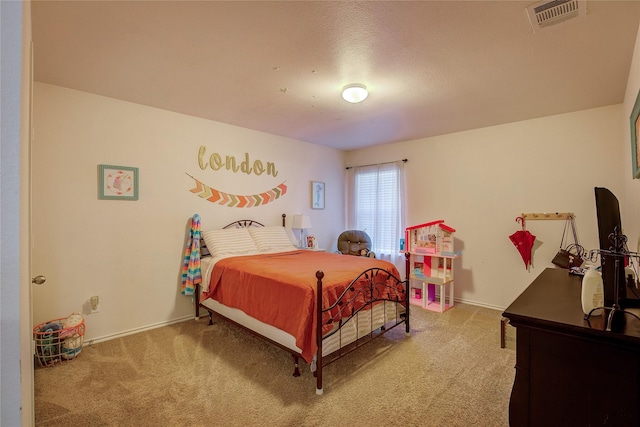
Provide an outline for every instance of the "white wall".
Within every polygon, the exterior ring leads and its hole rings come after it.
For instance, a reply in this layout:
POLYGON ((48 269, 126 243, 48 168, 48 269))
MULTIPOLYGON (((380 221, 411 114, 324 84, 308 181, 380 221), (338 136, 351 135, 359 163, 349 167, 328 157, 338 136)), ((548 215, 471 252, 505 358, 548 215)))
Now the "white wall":
POLYGON ((338 235, 343 229, 343 152, 250 130, 36 82, 34 95, 33 198, 34 273, 47 275, 47 284, 34 288, 34 320, 35 324, 84 310, 91 295, 100 295, 101 313, 85 316, 87 327, 86 338, 100 338, 192 315, 191 299, 179 293, 180 270, 189 218, 196 212, 202 216, 203 229, 220 227, 239 219, 254 219, 269 225, 280 224, 282 213, 287 213, 290 227, 293 214, 309 214, 320 247, 333 248, 338 235), (97 200, 98 164, 139 167, 141 196, 138 201, 97 200), (244 195, 261 193, 285 182, 289 189, 284 196, 266 205, 252 208, 235 208, 211 203, 190 192, 196 185, 187 173, 222 191, 244 195), (278 171, 277 177, 199 169, 198 149, 206 145, 208 154, 234 155, 240 162, 248 152, 252 161, 274 162, 278 171), (326 182, 326 209, 310 210, 310 180, 326 182))
POLYGON ((531 120, 350 152, 347 156, 347 165, 367 164, 394 159, 407 158, 408 226, 441 219, 456 229, 456 250, 462 250, 463 254, 455 269, 455 297, 466 301, 501 308, 509 305, 544 268, 552 266, 550 262, 560 245, 563 221, 527 221, 527 228, 538 237, 531 270, 526 272, 523 261, 507 236, 520 229, 514 218, 525 212, 574 212, 581 242, 587 248, 597 248, 597 232, 593 187, 604 186, 619 194, 622 188, 620 169, 624 166, 618 148, 623 133, 620 124, 621 104, 607 107, 531 120))

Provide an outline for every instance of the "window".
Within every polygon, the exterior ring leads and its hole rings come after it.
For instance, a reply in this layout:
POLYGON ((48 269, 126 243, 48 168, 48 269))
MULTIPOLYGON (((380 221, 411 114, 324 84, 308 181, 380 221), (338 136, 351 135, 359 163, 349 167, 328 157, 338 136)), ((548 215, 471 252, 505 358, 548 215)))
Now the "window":
POLYGON ((398 266, 400 239, 404 237, 404 162, 395 162, 376 165, 349 168, 348 173, 348 229, 364 230, 372 238, 372 249, 378 257, 389 260, 398 266))

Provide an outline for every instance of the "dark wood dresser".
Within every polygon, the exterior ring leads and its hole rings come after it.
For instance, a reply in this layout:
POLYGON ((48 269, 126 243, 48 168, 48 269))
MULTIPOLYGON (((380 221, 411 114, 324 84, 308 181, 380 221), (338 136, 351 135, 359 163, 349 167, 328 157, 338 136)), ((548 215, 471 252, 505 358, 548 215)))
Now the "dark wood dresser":
POLYGON ((550 268, 543 271, 521 295, 505 310, 504 315, 516 329, 516 373, 509 406, 509 418, 511 427, 535 426, 640 426, 640 321, 631 316, 624 316, 623 322, 611 332, 605 331, 603 316, 592 317, 589 322, 585 321, 581 306, 581 276, 571 276, 567 270, 550 268))

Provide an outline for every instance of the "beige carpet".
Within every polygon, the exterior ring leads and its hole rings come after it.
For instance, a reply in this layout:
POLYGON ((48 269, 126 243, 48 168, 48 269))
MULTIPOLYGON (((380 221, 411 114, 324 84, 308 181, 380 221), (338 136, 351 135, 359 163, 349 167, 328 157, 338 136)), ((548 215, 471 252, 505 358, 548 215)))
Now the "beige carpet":
POLYGON ((500 348, 500 312, 462 303, 442 314, 412 307, 411 337, 405 337, 404 328, 398 328, 326 367, 324 371, 324 396, 315 395, 315 380, 306 364, 301 364, 302 376, 293 378, 293 359, 288 353, 220 320, 209 328, 206 319, 185 322, 85 347, 75 360, 53 367, 35 369, 36 426, 337 426, 341 425, 434 426, 507 426, 509 397, 514 377, 515 351, 500 348))

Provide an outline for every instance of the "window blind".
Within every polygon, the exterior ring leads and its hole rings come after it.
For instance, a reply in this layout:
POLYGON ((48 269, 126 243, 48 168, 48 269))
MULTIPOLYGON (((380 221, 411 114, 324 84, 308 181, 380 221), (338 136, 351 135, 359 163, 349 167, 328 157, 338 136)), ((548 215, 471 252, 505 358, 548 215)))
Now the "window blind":
POLYGON ((369 234, 372 239, 372 250, 381 257, 390 257, 391 261, 395 263, 399 254, 399 242, 404 233, 404 164, 399 162, 359 167, 354 167, 351 171, 352 177, 349 181, 352 188, 348 189, 346 193, 351 194, 349 222, 350 228, 354 229, 363 230, 369 234))

